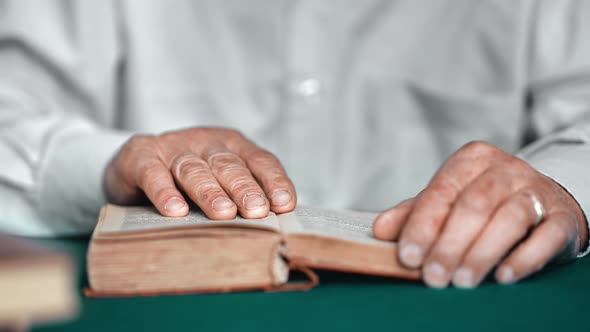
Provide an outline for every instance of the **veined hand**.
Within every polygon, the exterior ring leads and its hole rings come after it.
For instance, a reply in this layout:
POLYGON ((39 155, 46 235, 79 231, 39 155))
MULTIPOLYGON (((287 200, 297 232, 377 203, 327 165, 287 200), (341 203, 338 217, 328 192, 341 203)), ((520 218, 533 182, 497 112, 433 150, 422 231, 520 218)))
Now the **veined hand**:
POLYGON ((460 287, 475 287, 496 266, 495 278, 502 283, 511 283, 521 279, 540 269, 549 262, 555 260, 565 261, 574 259, 587 245, 588 231, 585 217, 575 199, 560 185, 531 167, 524 161, 484 142, 473 142, 466 145, 451 156, 440 168, 426 188, 415 197, 407 200, 379 215, 374 224, 374 234, 378 239, 399 241, 399 261, 408 267, 421 269, 425 283, 433 287, 445 287, 450 283, 460 287), (537 226, 539 215, 544 218, 537 226))
POLYGON ((135 204, 148 198, 163 216, 184 216, 189 212, 189 206, 181 191, 191 200, 199 206, 210 219, 233 219, 237 213, 246 218, 261 218, 267 216, 271 210, 277 213, 289 212, 295 208, 297 199, 294 186, 279 161, 271 153, 260 148, 235 130, 216 128, 193 128, 166 133, 158 136, 138 135, 128 140, 106 168, 103 179, 105 192, 110 202, 123 205, 135 204))

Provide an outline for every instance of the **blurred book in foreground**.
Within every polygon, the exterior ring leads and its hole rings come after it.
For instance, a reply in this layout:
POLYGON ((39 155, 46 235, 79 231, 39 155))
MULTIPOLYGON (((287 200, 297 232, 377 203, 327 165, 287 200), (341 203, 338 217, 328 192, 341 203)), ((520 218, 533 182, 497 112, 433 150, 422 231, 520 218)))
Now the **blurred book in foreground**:
POLYGON ((32 324, 43 322, 60 320, 70 318, 77 312, 77 298, 74 279, 75 273, 70 259, 65 255, 39 246, 26 239, 0 234, 0 329, 10 330, 25 329, 32 324))
POLYGON ((295 212, 278 215, 272 214, 263 219, 209 220, 201 211, 193 210, 187 217, 175 218, 163 217, 152 207, 126 207, 107 205, 102 210, 91 240, 88 252, 87 266, 90 288, 85 291, 88 296, 110 296, 200 292, 222 292, 238 290, 261 289, 271 290, 312 288, 319 280, 313 268, 413 279, 419 278, 419 271, 407 269, 397 262, 396 243, 376 240, 372 235, 372 224, 377 214, 344 210, 332 210, 299 206, 295 212), (310 279, 307 283, 290 283, 289 274, 293 269, 302 272, 310 279))

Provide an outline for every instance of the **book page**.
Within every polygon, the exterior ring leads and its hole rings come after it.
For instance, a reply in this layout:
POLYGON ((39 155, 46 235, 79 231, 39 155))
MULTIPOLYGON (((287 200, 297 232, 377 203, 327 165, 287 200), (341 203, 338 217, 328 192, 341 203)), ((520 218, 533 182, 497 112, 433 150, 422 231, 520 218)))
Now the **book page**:
POLYGON ((362 212, 347 210, 339 210, 299 206, 295 212, 278 215, 279 222, 283 233, 317 234, 330 237, 349 240, 366 243, 381 244, 388 244, 389 242, 374 239, 372 229, 373 222, 377 216, 377 213, 362 212))
POLYGON ((125 207, 113 205, 107 205, 101 213, 102 218, 97 227, 97 231, 101 233, 115 233, 137 231, 153 230, 170 228, 187 227, 235 227, 265 229, 275 231, 279 231, 280 228, 276 216, 271 212, 266 218, 258 219, 246 219, 239 217, 232 220, 210 220, 201 210, 191 210, 187 216, 183 217, 165 217, 160 215, 154 207, 125 207))

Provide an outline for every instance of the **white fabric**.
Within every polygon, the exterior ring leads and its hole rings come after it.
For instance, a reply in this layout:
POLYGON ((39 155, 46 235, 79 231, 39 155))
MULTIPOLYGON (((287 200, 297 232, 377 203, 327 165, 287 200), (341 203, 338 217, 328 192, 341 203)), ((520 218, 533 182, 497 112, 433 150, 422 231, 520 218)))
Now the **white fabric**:
POLYGON ((294 181, 302 204, 381 210, 420 191, 444 159, 469 140, 485 140, 516 154, 523 145, 523 137, 541 138, 558 146, 549 156, 534 157, 545 149, 543 143, 527 156, 535 166, 562 184, 573 194, 587 214, 590 209, 589 139, 590 123, 582 119, 590 112, 590 2, 561 0, 529 1, 482 0, 426 1, 345 1, 237 0, 113 1, 3 0, 0 9, 0 229, 32 236, 90 232, 103 199, 100 181, 103 168, 123 142, 133 133, 154 133, 190 126, 219 126, 236 128, 280 158, 294 181))

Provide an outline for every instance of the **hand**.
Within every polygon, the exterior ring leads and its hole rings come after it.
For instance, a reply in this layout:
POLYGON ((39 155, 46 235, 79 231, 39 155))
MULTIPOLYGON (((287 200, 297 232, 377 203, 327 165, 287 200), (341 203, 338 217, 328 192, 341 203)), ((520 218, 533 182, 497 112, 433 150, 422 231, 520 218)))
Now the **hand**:
POLYGON ((230 129, 208 128, 193 128, 166 133, 158 136, 134 136, 125 144, 107 167, 104 174, 104 186, 108 201, 124 205, 139 203, 146 196, 163 216, 185 216, 190 209, 180 190, 199 206, 210 219, 233 219, 238 211, 244 218, 259 218, 267 216, 270 210, 279 213, 289 212, 296 207, 296 196, 294 186, 278 160, 270 153, 258 147, 238 132, 230 129))
POLYGON ((571 260, 586 246, 588 234, 586 220, 576 201, 559 185, 534 169, 524 161, 504 152, 489 144, 481 142, 472 142, 460 149, 443 164, 426 188, 415 197, 405 201, 379 215, 374 224, 374 233, 377 238, 385 240, 399 240, 399 260, 408 267, 422 269, 423 280, 431 287, 445 287, 451 282, 458 287, 475 287, 496 266, 495 278, 502 283, 512 283, 533 273, 552 260, 571 260), (537 198, 545 208, 545 218, 535 227, 536 216, 531 195, 537 198))

